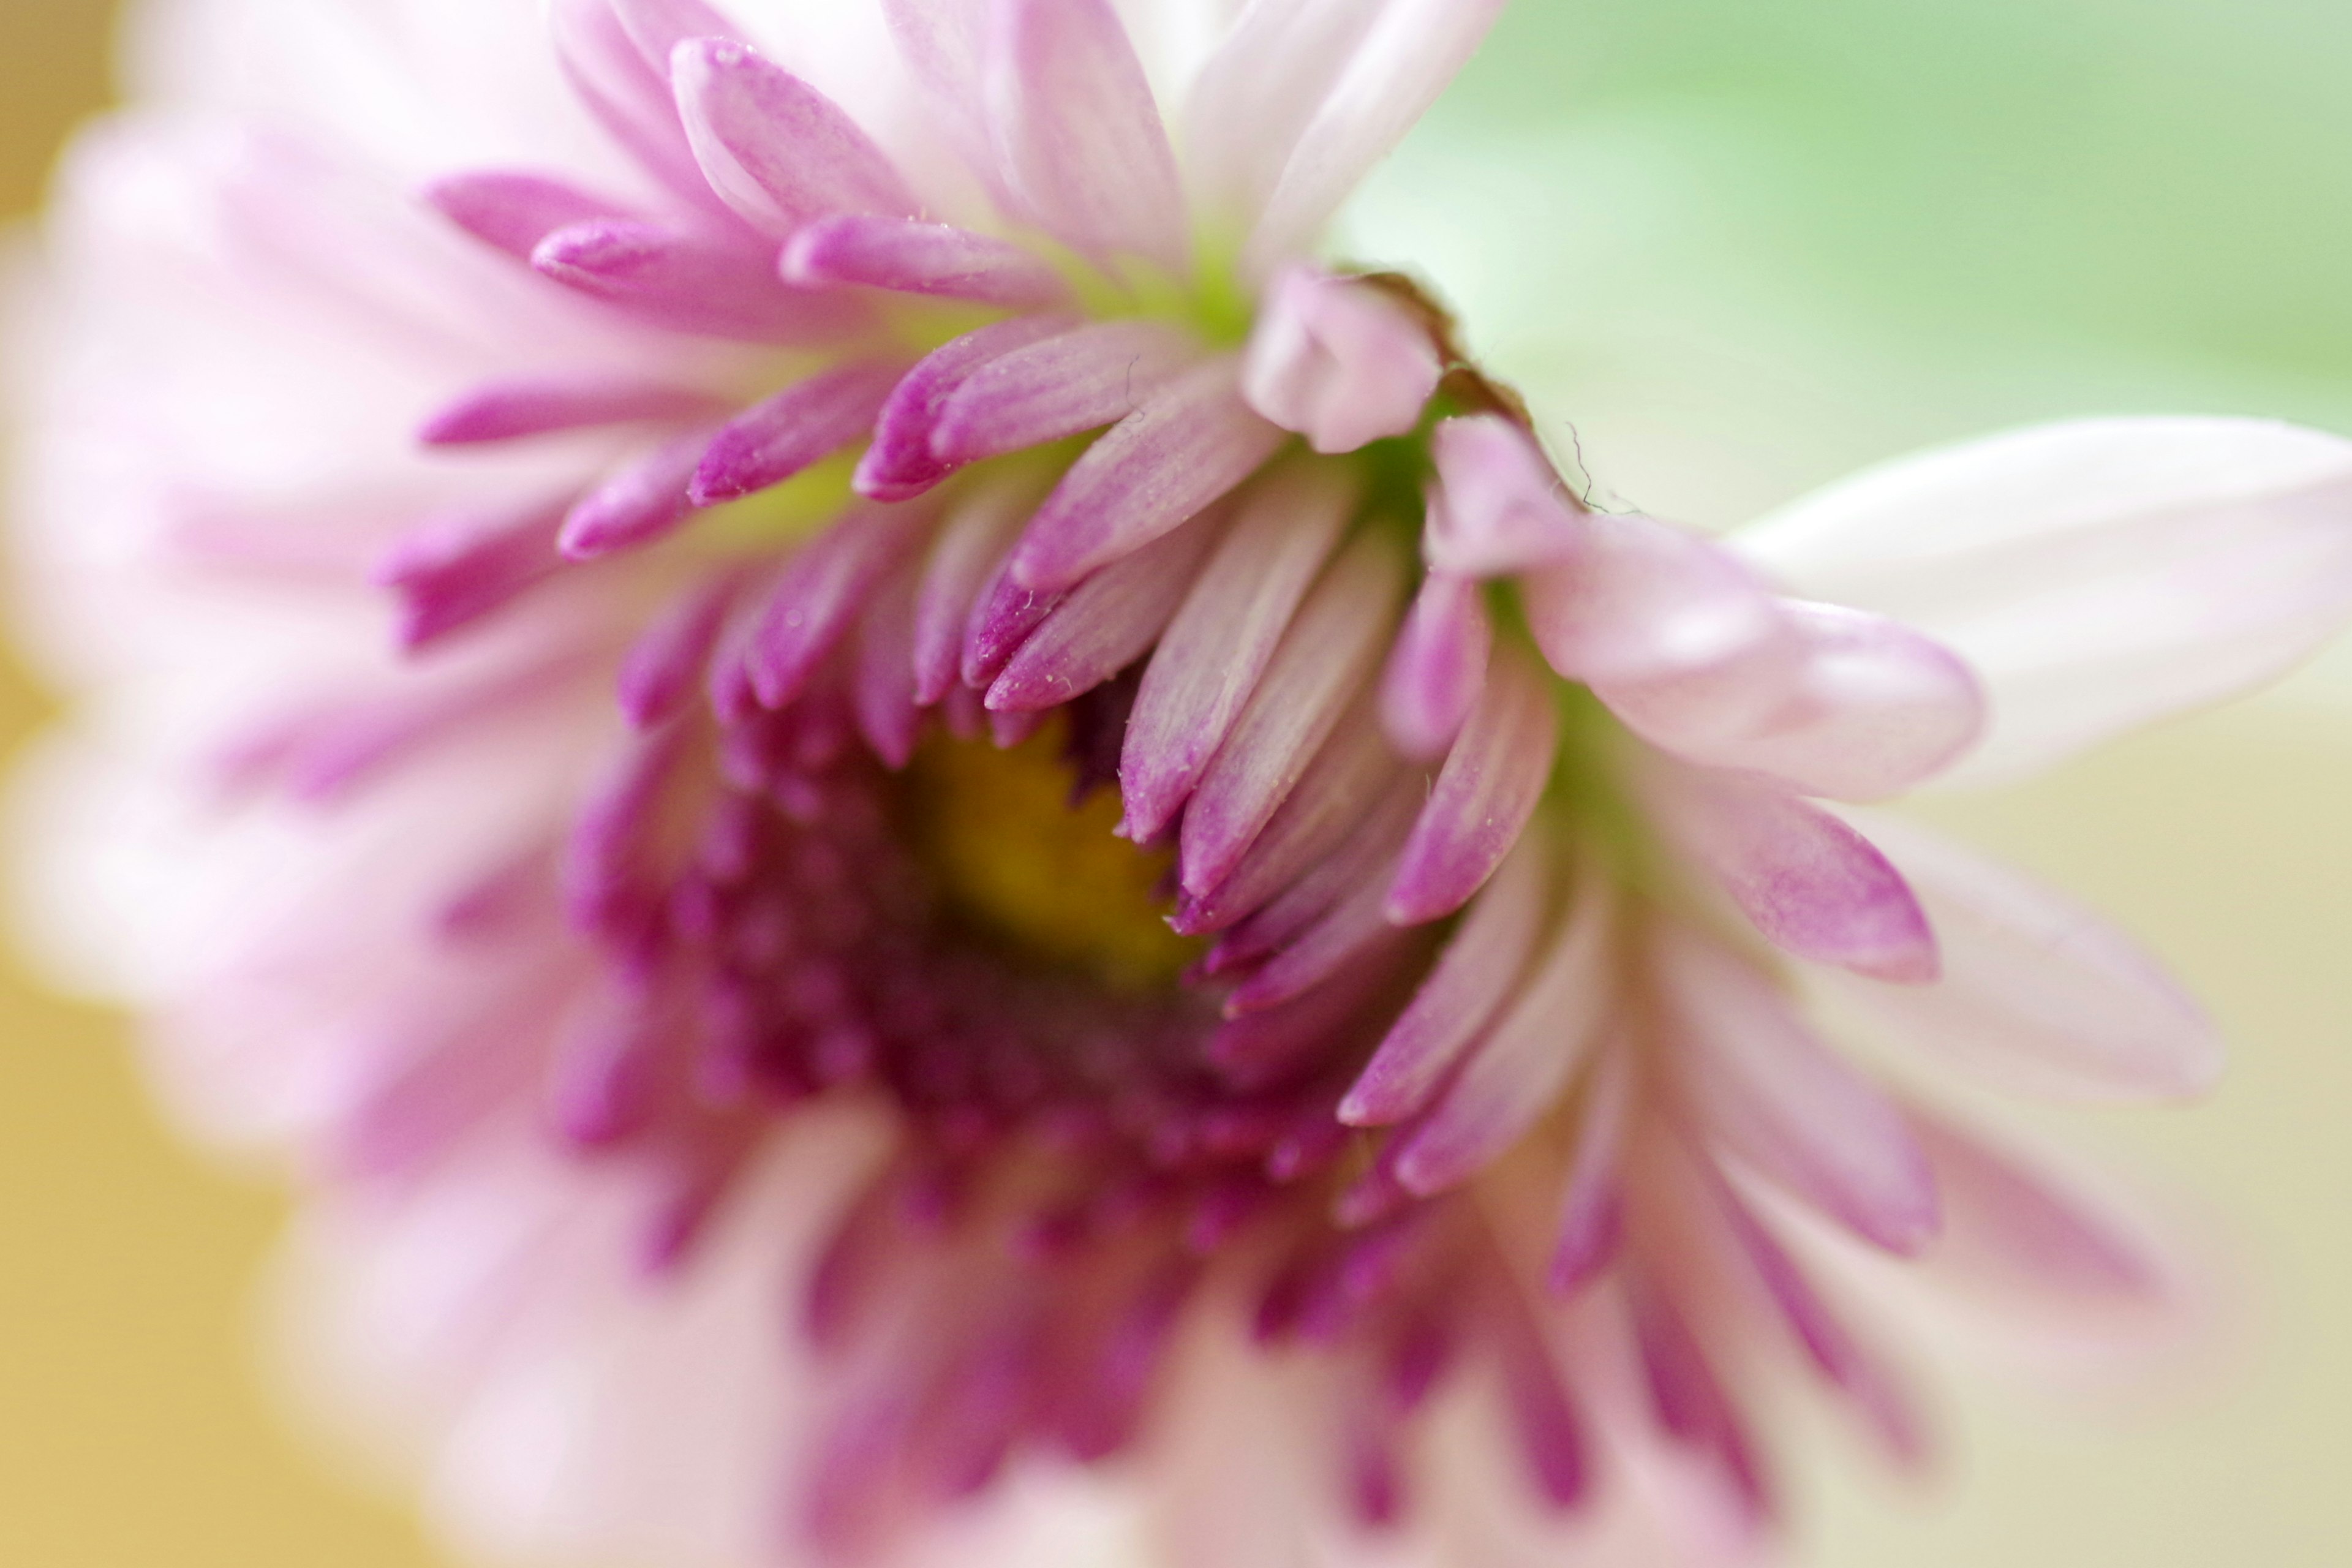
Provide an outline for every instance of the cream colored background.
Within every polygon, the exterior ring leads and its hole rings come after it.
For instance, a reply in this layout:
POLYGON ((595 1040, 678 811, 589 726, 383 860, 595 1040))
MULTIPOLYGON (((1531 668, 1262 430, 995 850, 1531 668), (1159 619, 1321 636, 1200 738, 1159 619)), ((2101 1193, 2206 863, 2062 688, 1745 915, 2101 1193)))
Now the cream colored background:
MULTIPOLYGON (((1922 1495, 1889 1495, 1840 1454, 1804 1478, 1811 1543, 1834 1565, 2329 1568, 2352 1558, 2352 657, 2255 703, 2136 739, 2025 791, 1934 808, 1936 815, 2112 910, 2175 961, 2230 1025, 2240 1048, 2227 1088, 2197 1110, 2075 1118, 2082 1131, 2200 1194, 2237 1230, 2251 1274, 2252 1321, 2225 1377, 2157 1411, 2089 1421, 1982 1387, 1954 1399, 1951 1473, 1922 1495)), ((49 999, 13 971, 0 1003, 0 1564, 9 1568, 414 1568, 436 1561, 402 1510, 333 1481, 272 1413, 254 1370, 251 1290, 282 1205, 266 1191, 209 1171, 173 1145, 140 1096, 117 1020, 49 999)), ((26 211, 59 128, 99 100, 102 16, 95 0, 0 0, 0 209, 26 211)), ((1684 412, 1804 474, 1834 442, 1791 456, 1760 435, 1823 406, 1743 410, 1730 398, 1684 412)), ((41 703, 13 671, 0 688, 0 723, 12 745, 41 716, 41 703)), ((1602 413, 1597 437, 1649 461, 1641 429, 1602 413)), ((2000 400, 1980 380, 1969 389, 1969 415, 2000 400)), ((1727 490, 1769 490, 1780 476, 1769 468, 1727 490)), ((1656 372, 1635 392, 1670 403, 1656 372)), ((1933 427, 1958 404, 1915 416, 1933 427)), ((1566 0, 1521 0, 1556 16, 1566 0)), ((2042 412, 2024 402, 1986 418, 2042 412)), ((2352 250, 2333 271, 2352 279, 2352 250)))

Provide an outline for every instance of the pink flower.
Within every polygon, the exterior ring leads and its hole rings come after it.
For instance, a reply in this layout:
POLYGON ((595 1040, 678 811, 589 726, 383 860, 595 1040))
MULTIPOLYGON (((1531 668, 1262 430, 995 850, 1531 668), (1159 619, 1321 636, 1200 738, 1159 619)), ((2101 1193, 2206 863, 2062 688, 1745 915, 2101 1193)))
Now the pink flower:
POLYGON ((290 1150, 314 1190, 312 1330, 418 1436, 444 1513, 490 1545, 651 1561, 1080 1562, 1127 1552, 1181 1564, 1742 1559, 1775 1518, 1767 1384, 1797 1370, 1903 1463, 1928 1441, 1881 1338, 1936 1320, 2011 1326, 2018 1344, 2105 1351, 2161 1331, 2187 1288, 2136 1220, 1826 1045, 1810 1005, 1826 998, 1925 1079, 1945 1071, 2080 1100, 2193 1095, 2219 1066, 2210 1023, 2128 941, 2059 898, 1904 825, 1850 811, 1940 775, 2023 769, 2277 673, 2352 615, 2352 444, 2247 420, 2112 420, 2025 431, 1869 473, 1719 542, 1647 517, 1594 512, 1561 483, 1516 400, 1462 361, 1443 312, 1409 283, 1318 264, 1324 222, 1480 41, 1493 0, 839 0, 835 5, 552 0, 545 37, 520 2, 180 0, 150 13, 137 108, 81 144, 54 225, 23 504, 38 630, 83 706, 47 769, 50 932, 151 1016, 166 1090, 212 1136, 290 1150))

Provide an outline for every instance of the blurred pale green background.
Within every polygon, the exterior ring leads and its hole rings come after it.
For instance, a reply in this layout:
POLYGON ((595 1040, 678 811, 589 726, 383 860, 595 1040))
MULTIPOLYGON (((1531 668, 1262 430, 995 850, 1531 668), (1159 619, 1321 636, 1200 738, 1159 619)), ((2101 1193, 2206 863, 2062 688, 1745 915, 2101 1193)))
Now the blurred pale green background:
MULTIPOLYGON (((1520 0, 1493 47, 1370 195, 1356 237, 1366 253, 1421 259, 1612 491, 1699 522, 1723 523, 1855 464, 1924 442, 2053 414, 2156 409, 2274 413, 2352 430, 2352 7, 2317 0, 1520 0)), ((1840 1453, 1808 1472, 1806 1545, 1826 1565, 2338 1565, 2352 1550, 2352 654, 2340 654, 2261 700, 2141 737, 2025 790, 1930 809, 2115 912, 2177 961, 2240 1042, 2228 1087, 2199 1110, 2068 1119, 2077 1133, 2199 1194, 2238 1232, 2251 1279, 2244 1339, 2221 1373, 2158 1409, 2084 1419, 1990 1387, 1955 1390, 1951 1475, 1923 1492, 1889 1493, 1840 1453)), ((121 1026, 11 981, 0 1010, 0 1563, 60 1568, 393 1568, 434 1561, 403 1510, 333 1480, 275 1417, 253 1369, 250 1294, 278 1205, 193 1163, 155 1127, 125 1061, 121 1026)), ((60 129, 100 100, 106 6, 94 0, 0 0, 0 209, 26 211, 60 129)), ((0 710, 12 741, 39 718, 40 702, 11 677, 0 710)))

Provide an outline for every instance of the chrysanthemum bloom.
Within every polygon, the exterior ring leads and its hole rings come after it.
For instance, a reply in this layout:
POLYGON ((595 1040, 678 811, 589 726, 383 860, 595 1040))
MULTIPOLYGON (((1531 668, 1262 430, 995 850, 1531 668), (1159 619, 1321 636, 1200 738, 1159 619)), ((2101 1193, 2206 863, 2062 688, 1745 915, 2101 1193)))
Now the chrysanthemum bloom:
POLYGON ((24 510, 40 628, 87 700, 35 830, 68 848, 44 911, 152 1016, 163 1079, 207 1131, 296 1152, 317 1196, 320 1311, 429 1449, 442 1506, 483 1541, 653 1561, 1076 1563, 1118 1551, 1206 1568, 1355 1560, 1482 1564, 1758 1551, 1776 1510, 1767 1428, 1794 1373, 1906 1462, 1926 1435, 1882 1344, 1925 1319, 2025 1325, 2040 1348, 2110 1349, 2175 1308, 2182 1287, 2132 1224, 1909 1087, 1947 1071, 2071 1098, 2170 1098, 2205 1086, 2218 1060, 2209 1024, 2126 940, 2064 901, 1916 831, 1846 814, 1959 765, 2011 772, 2275 673, 2352 609, 2352 446, 2255 422, 2117 420, 2022 433, 1869 474, 1723 541, 1580 502, 1515 398, 1466 363, 1443 310, 1412 283, 1318 258, 1332 211, 1477 44, 1496 0, 746 0, 735 16, 675 0, 168 0, 147 17, 141 107, 79 147, 53 231, 24 510), (1855 1067, 1808 1022, 1826 1001, 1885 1060, 1855 1067))

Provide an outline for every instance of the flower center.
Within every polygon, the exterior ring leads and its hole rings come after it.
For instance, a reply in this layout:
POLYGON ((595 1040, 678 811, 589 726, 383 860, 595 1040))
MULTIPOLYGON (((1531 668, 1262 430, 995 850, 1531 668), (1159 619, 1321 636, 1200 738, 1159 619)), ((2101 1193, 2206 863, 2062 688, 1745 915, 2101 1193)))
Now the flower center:
POLYGON ((1078 797, 1080 777, 1065 752, 1065 723, 1058 720, 1022 744, 1006 750, 936 732, 919 748, 904 778, 911 838, 951 910, 973 926, 1052 964, 1081 969, 1117 990, 1139 990, 1171 984, 1206 945, 1171 931, 1163 919, 1173 904, 1166 889, 1173 852, 1143 850, 1113 836, 1121 810, 1116 789, 1099 787, 1078 797))

